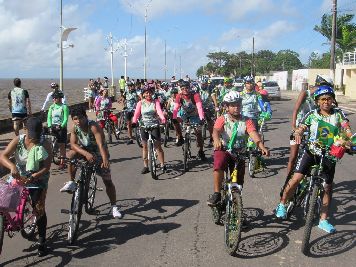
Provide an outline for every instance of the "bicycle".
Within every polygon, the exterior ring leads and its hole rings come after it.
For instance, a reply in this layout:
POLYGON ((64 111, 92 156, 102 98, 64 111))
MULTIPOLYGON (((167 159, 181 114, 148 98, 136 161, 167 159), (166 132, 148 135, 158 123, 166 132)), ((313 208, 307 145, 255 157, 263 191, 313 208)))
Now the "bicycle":
POLYGON ((182 147, 183 153, 183 169, 185 173, 188 169, 188 160, 191 159, 192 159, 191 148, 191 134, 196 132, 198 130, 199 124, 193 123, 195 124, 188 122, 190 121, 186 121, 183 126, 184 126, 183 130, 184 134, 184 142, 182 147))
POLYGON ((242 186, 238 184, 238 166, 241 160, 245 160, 248 156, 248 154, 244 153, 233 154, 232 151, 227 150, 226 152, 229 153, 234 160, 235 164, 233 170, 229 176, 228 171, 225 172, 224 179, 221 186, 221 201, 215 206, 211 207, 212 211, 213 222, 220 225, 222 216, 225 214, 224 225, 224 237, 225 249, 229 255, 233 255, 236 251, 241 237, 241 231, 243 216, 242 218, 243 208, 242 198, 241 194, 242 190, 242 186))
POLYGON ((147 141, 148 151, 148 156, 149 168, 151 175, 151 177, 155 180, 159 179, 158 178, 157 173, 157 154, 156 150, 154 146, 154 141, 152 137, 152 132, 155 128, 156 129, 160 127, 159 123, 154 125, 146 126, 141 126, 141 128, 143 128, 145 132, 147 132, 149 136, 147 141))
POLYGON ((15 232, 20 232, 23 238, 30 240, 34 238, 35 233, 36 229, 36 217, 34 213, 33 214, 32 201, 28 190, 25 186, 21 191, 18 196, 20 199, 13 216, 9 213, 14 210, 0 209, 0 255, 2 251, 4 234, 6 231, 8 235, 11 239, 15 234, 15 232))
MULTIPOLYGON (((60 163, 60 155, 59 146, 57 138, 57 131, 50 130, 48 127, 44 127, 43 135, 47 138, 50 139, 52 151, 52 161, 55 165, 59 165, 60 163)), ((58 129, 59 131, 59 128, 55 128, 58 129)))
POLYGON ((117 141, 119 138, 119 131, 117 131, 117 129, 114 123, 110 118, 110 115, 115 108, 111 108, 113 109, 107 109, 101 110, 103 113, 103 119, 105 122, 104 127, 108 141, 109 144, 113 143, 112 142, 112 135, 114 135, 117 141))
POLYGON ((70 159, 66 158, 64 159, 73 165, 78 169, 79 167, 79 173, 77 173, 75 178, 75 182, 77 186, 75 191, 72 197, 70 210, 61 209, 61 213, 69 214, 69 222, 68 224, 69 228, 68 235, 67 239, 70 245, 74 243, 78 236, 78 232, 80 220, 82 213, 82 209, 84 204, 86 214, 91 214, 93 210, 94 206, 95 196, 97 190, 103 190, 98 188, 97 187, 97 181, 96 170, 98 166, 97 164, 92 164, 87 161, 83 159, 70 159))
POLYGON ((116 114, 118 118, 118 124, 117 128, 118 132, 117 137, 118 135, 117 140, 119 137, 119 136, 125 128, 126 120, 127 109, 125 108, 123 109, 116 114))

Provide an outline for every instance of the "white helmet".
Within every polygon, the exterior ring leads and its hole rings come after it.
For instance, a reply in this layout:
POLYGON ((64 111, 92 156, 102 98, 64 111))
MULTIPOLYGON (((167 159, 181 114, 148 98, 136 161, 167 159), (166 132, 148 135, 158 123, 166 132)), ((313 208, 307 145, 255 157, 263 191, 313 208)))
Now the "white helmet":
POLYGON ((223 99, 223 102, 228 103, 232 103, 241 102, 242 100, 242 98, 241 98, 239 93, 235 91, 231 91, 225 95, 223 99))

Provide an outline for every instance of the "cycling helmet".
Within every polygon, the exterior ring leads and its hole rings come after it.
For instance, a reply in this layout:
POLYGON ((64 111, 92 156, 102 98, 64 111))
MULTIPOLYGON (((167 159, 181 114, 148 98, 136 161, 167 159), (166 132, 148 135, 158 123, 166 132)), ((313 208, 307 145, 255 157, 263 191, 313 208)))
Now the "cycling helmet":
POLYGON ((239 93, 235 91, 232 91, 228 93, 224 96, 223 101, 223 102, 227 104, 230 103, 240 103, 242 102, 242 98, 241 98, 239 93))
POLYGON ((331 86, 327 85, 321 85, 323 86, 319 86, 317 90, 314 93, 314 100, 316 100, 320 97, 319 96, 327 94, 330 95, 334 98, 335 98, 335 94, 333 88, 331 86))
POLYGON ((254 81, 253 77, 249 76, 246 76, 244 80, 246 84, 247 83, 254 83, 254 81))
POLYGON ((233 81, 233 79, 229 77, 224 77, 224 83, 232 83, 233 81))
POLYGON ((324 85, 333 86, 333 83, 331 78, 326 76, 323 77, 323 75, 317 75, 315 81, 315 85, 317 86, 324 85))
POLYGON ((142 93, 141 91, 142 94, 147 91, 153 92, 154 88, 155 87, 149 86, 152 84, 149 84, 145 85, 142 89, 142 93))
POLYGON ((180 87, 184 87, 188 89, 190 89, 190 83, 187 81, 183 81, 180 83, 180 87))
POLYGON ((52 98, 54 99, 63 98, 64 95, 63 94, 61 91, 55 91, 54 93, 53 91, 52 98))
POLYGON ((108 77, 104 76, 104 80, 108 80, 108 77))
POLYGON ((58 89, 59 87, 57 83, 52 82, 50 85, 51 88, 54 89, 58 89))
POLYGON ((171 89, 170 93, 171 95, 179 93, 178 92, 178 88, 175 87, 171 89))

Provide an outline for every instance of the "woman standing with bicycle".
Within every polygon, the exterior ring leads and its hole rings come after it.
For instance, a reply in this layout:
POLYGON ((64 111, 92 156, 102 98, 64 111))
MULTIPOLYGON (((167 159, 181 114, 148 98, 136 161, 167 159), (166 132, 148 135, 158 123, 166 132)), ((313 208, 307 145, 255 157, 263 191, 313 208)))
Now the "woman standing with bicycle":
MULTIPOLYGON (((241 115, 242 99, 238 92, 232 91, 224 96, 223 102, 226 107, 227 113, 217 118, 215 123, 213 132, 214 148, 214 171, 213 175, 214 179, 214 192, 207 201, 208 206, 215 206, 221 199, 221 184, 223 180, 225 171, 228 167, 233 169, 234 163, 233 158, 225 151, 222 149, 230 149, 234 152, 246 151, 247 147, 247 138, 250 136, 262 152, 263 155, 269 156, 269 150, 264 145, 251 119, 246 118, 241 115)), ((242 186, 244 182, 245 162, 241 161, 238 167, 238 184, 242 186)))
POLYGON ((47 254, 46 237, 47 217, 45 209, 45 203, 51 164, 52 154, 50 142, 41 139, 42 127, 42 123, 38 118, 30 117, 26 122, 25 134, 23 134, 14 138, 0 155, 0 164, 9 169, 12 177, 17 182, 22 185, 28 187, 32 203, 33 211, 37 219, 36 224, 38 228, 38 233, 39 237, 38 242, 38 255, 43 256, 47 254), (15 158, 15 164, 10 159, 10 157, 14 154, 15 158))
MULTIPOLYGON (((144 127, 155 125, 159 125, 159 118, 163 124, 166 122, 160 103, 158 99, 153 99, 154 83, 146 85, 143 89, 142 94, 142 99, 137 104, 136 108, 135 113, 132 120, 133 126, 136 127, 137 122, 140 116, 142 116, 142 122, 143 126, 140 131, 142 139, 143 150, 142 151, 144 166, 141 172, 141 174, 149 173, 148 162, 148 145, 147 147, 148 134, 145 130, 144 127)), ((160 128, 158 127, 152 131, 152 134, 154 141, 156 151, 157 149, 158 159, 160 162, 162 171, 166 170, 164 163, 164 152, 161 145, 161 141, 160 128)))
POLYGON ((112 107, 112 102, 110 98, 108 96, 108 88, 101 87, 99 93, 100 91, 100 95, 96 100, 95 104, 97 120, 99 124, 102 129, 105 127, 105 118, 108 117, 114 124, 117 132, 118 126, 118 121, 117 116, 113 114, 110 110, 112 107), (107 113, 109 114, 104 114, 107 113))
POLYGON ((59 169, 65 169, 64 158, 66 154, 65 146, 67 142, 67 124, 69 115, 69 111, 68 106, 62 103, 63 94, 60 90, 52 94, 52 96, 54 103, 50 106, 47 117, 47 125, 51 132, 51 134, 56 136, 59 148, 61 158, 60 162, 59 169))
MULTIPOLYGON (((318 87, 314 94, 314 99, 317 106, 317 109, 311 111, 303 118, 299 127, 295 130, 294 135, 296 144, 300 144, 303 132, 309 129, 310 133, 309 137, 309 141, 316 142, 326 145, 325 141, 333 143, 333 139, 329 140, 332 136, 333 129, 337 128, 338 132, 345 132, 348 138, 352 136, 348 119, 345 116, 341 110, 334 108, 335 96, 332 86, 327 85, 323 85, 318 87)), ((312 148, 307 146, 302 155, 298 160, 293 177, 289 181, 285 188, 279 204, 276 209, 276 217, 279 218, 286 219, 287 213, 285 205, 288 199, 290 199, 299 183, 310 170, 313 165, 318 163, 319 156, 315 155, 312 148)), ((337 230, 328 221, 328 210, 331 200, 332 185, 334 177, 336 162, 330 157, 326 157, 323 164, 325 178, 324 193, 322 200, 322 205, 320 215, 320 219, 318 227, 328 233, 332 233, 337 230)))

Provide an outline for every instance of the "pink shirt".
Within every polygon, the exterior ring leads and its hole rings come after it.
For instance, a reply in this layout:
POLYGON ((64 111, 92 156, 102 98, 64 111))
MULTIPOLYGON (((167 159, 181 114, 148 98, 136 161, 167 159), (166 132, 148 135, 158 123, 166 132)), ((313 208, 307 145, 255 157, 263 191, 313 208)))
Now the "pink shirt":
MULTIPOLYGON (((173 114, 173 119, 176 119, 178 111, 181 106, 181 98, 188 100, 190 99, 190 95, 177 94, 174 105, 173 114)), ((198 111, 199 117, 202 121, 204 118, 204 113, 202 105, 202 102, 199 93, 195 93, 193 96, 198 111)))

